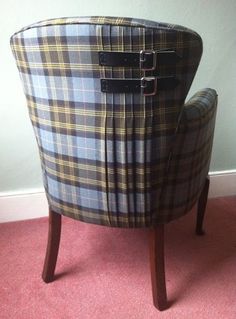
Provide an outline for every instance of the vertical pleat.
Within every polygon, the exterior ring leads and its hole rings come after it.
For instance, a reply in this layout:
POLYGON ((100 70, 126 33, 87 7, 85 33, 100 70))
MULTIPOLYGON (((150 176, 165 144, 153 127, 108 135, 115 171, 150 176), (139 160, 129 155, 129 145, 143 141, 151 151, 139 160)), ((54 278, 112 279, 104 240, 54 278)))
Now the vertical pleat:
MULTIPOLYGON (((130 162, 128 166, 129 168, 129 183, 130 187, 129 198, 130 216, 131 220, 130 223, 134 228, 136 225, 137 208, 136 205, 136 178, 135 180, 136 172, 136 160, 135 137, 135 113, 133 95, 131 92, 129 95, 126 95, 127 101, 128 99, 127 103, 129 107, 130 121, 128 138, 129 142, 129 147, 128 145, 126 146, 130 148, 130 156, 129 160, 130 162)), ((125 46, 125 50, 130 52, 133 51, 132 34, 132 28, 126 28, 127 45, 125 46)), ((131 78, 133 78, 133 69, 131 68, 127 70, 127 72, 126 77, 131 78)))
MULTIPOLYGON (((130 140, 128 135, 129 133, 129 127, 130 115, 127 109, 128 109, 127 101, 127 94, 122 94, 122 99, 123 99, 122 103, 123 107, 123 119, 122 117, 123 124, 122 126, 124 130, 123 138, 124 148, 124 162, 125 184, 125 191, 124 195, 125 201, 125 206, 127 214, 127 218, 129 227, 131 226, 130 213, 131 215, 130 206, 130 202, 129 202, 132 190, 130 190, 129 169, 128 171, 129 163, 129 157, 128 155, 130 150, 129 149, 129 142, 130 140)), ((124 27, 120 28, 121 33, 121 37, 120 37, 122 41, 121 45, 122 51, 128 51, 125 46, 124 31, 124 27)), ((123 73, 122 77, 125 78, 127 76, 125 68, 123 68, 123 73)))
MULTIPOLYGON (((105 180, 102 181, 102 184, 105 185, 105 194, 103 191, 103 207, 105 211, 106 209, 106 216, 108 225, 112 225, 112 223, 110 215, 109 194, 109 176, 108 172, 107 145, 107 95, 105 94, 101 94, 101 122, 100 127, 101 131, 100 135, 100 139, 102 142, 101 144, 103 148, 101 151, 103 155, 101 162, 103 163, 102 166, 105 172, 105 175, 103 175, 105 180)), ((106 50, 106 46, 104 43, 103 39, 107 37, 102 36, 106 28, 106 26, 97 26, 97 38, 101 42, 97 44, 101 51, 102 50, 106 50)), ((107 76, 106 71, 105 73, 105 68, 101 68, 101 78, 106 78, 107 76)))
MULTIPOLYGON (((117 154, 118 150, 117 143, 116 130, 118 129, 116 123, 115 102, 114 94, 112 94, 111 109, 111 121, 112 136, 110 140, 112 144, 112 149, 113 151, 111 155, 112 159, 112 167, 111 172, 113 179, 113 192, 114 196, 113 196, 115 201, 113 204, 113 214, 116 215, 115 225, 120 226, 119 215, 120 217, 119 204, 119 188, 118 183, 119 179, 118 168, 118 158, 117 154)), ((110 51, 113 51, 112 30, 114 29, 111 25, 110 27, 109 32, 110 38, 109 36, 110 42, 110 51)), ((114 76, 113 72, 113 68, 111 68, 111 72, 110 77, 113 78, 114 76)))
MULTIPOLYGON (((147 97, 143 97, 144 100, 142 106, 143 104, 144 120, 144 134, 143 138, 144 152, 144 172, 143 187, 144 207, 143 217, 144 215, 144 222, 146 225, 146 217, 148 213, 148 197, 147 199, 148 191, 148 163, 148 153, 147 155, 148 149, 148 123, 148 115, 147 111, 146 102, 151 98, 147 97)), ((146 46, 146 40, 145 33, 145 29, 144 29, 141 36, 142 36, 142 38, 143 48, 147 49, 146 46)))
MULTIPOLYGON (((136 123, 138 123, 138 121, 136 121, 135 110, 135 101, 133 93, 131 94, 130 95, 130 100, 131 110, 133 118, 131 139, 132 141, 131 146, 132 144, 132 183, 133 185, 132 190, 133 192, 132 197, 133 215, 134 225, 132 226, 136 227, 137 223, 137 218, 138 214, 137 207, 137 181, 138 179, 136 178, 137 172, 137 156, 136 139, 136 135, 135 131, 136 123)), ((135 51, 133 43, 134 36, 133 32, 133 28, 130 28, 130 41, 131 51, 135 51)), ((134 73, 132 67, 130 71, 131 78, 135 78, 134 73)))
MULTIPOLYGON (((151 215, 151 204, 152 194, 151 196, 152 188, 152 178, 153 180, 152 171, 153 167, 152 156, 152 152, 154 145, 155 141, 154 136, 154 112, 153 107, 154 109, 154 103, 158 103, 156 99, 152 97, 148 97, 148 104, 146 99, 145 107, 148 112, 148 116, 146 140, 146 182, 145 186, 146 192, 146 202, 145 219, 145 223, 147 226, 150 224, 151 218, 150 213, 151 215)), ((149 28, 148 33, 149 34, 145 33, 145 48, 148 50, 153 50, 154 48, 153 30, 149 28)), ((155 196, 155 200, 156 202, 159 198, 155 196)))

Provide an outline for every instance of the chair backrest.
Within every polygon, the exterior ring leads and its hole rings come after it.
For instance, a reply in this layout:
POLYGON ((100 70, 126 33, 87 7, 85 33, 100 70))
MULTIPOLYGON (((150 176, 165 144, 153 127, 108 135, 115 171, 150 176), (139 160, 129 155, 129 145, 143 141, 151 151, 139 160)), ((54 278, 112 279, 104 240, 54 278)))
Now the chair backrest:
POLYGON ((170 149, 184 102, 197 69, 202 52, 202 42, 200 36, 193 31, 180 26, 135 19, 104 17, 78 17, 49 20, 31 25, 14 34, 11 39, 11 45, 23 84, 30 115, 40 152, 45 187, 50 207, 56 212, 88 222, 123 227, 147 226, 151 224, 151 216, 154 211, 158 214, 159 197, 170 154, 170 149), (140 60, 146 53, 148 58, 154 59, 153 50, 158 52, 155 70, 142 68, 139 61, 130 66, 118 65, 106 65, 100 55, 104 52, 134 52, 140 60), (122 83, 124 92, 111 93, 110 86, 113 82, 107 84, 107 79, 137 79, 135 92, 125 92, 126 83, 122 83), (137 84, 143 76, 146 84, 153 76, 157 78, 155 95, 146 95, 137 91, 137 84), (161 50, 167 55, 172 52, 177 58, 174 63, 169 63, 167 58, 161 59, 161 50), (176 80, 174 87, 168 88, 168 78, 176 80), (102 86, 101 78, 105 83, 105 90, 102 86), (167 88, 165 83, 167 77, 167 88))

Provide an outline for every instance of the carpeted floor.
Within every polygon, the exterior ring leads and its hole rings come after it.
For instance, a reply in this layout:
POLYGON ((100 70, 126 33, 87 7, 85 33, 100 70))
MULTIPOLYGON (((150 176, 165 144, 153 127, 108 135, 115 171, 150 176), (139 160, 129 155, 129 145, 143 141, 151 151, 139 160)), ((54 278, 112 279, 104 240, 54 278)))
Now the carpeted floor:
POLYGON ((154 318, 187 319, 236 319, 236 197, 209 200, 205 225, 207 236, 199 237, 194 235, 195 211, 178 220, 166 226, 166 272, 168 297, 172 306, 167 310, 160 313, 152 306, 152 300, 149 268, 147 230, 127 230, 101 227, 82 223, 67 218, 63 218, 61 243, 56 271, 56 280, 50 284, 44 284, 41 278, 41 274, 47 238, 47 218, 19 222, 0 224, 0 319, 7 319, 108 319, 150 319, 154 318))

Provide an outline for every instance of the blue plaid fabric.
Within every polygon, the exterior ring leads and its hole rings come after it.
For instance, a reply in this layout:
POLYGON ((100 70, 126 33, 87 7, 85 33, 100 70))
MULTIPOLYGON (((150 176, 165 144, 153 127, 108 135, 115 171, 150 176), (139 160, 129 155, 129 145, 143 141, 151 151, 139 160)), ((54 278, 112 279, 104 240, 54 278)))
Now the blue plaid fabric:
POLYGON ((198 34, 184 27, 138 19, 103 17, 76 17, 49 20, 37 23, 22 29, 11 37, 11 46, 23 84, 30 116, 39 148, 45 188, 50 208, 56 212, 86 222, 119 227, 144 227, 167 222, 185 214, 196 202, 208 172, 214 128, 216 108, 216 92, 208 88, 198 93, 184 106, 184 102, 197 69, 202 52, 202 41, 198 34), (183 59, 174 65, 158 65, 157 71, 145 71, 138 68, 100 66, 98 62, 98 51, 138 52, 142 50, 165 50, 174 49, 183 59), (156 96, 144 96, 138 93, 101 93, 100 78, 126 79, 157 75, 159 76, 175 75, 180 83, 175 89, 160 91, 156 96))

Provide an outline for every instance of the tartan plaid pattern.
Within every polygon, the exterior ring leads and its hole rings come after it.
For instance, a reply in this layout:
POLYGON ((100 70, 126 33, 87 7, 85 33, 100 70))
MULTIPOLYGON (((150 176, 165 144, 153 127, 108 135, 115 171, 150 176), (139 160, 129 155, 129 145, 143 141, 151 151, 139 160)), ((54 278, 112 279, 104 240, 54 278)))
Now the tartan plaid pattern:
POLYGON ((184 102, 197 69, 202 51, 201 38, 193 31, 180 26, 128 18, 98 17, 77 17, 48 20, 31 25, 14 34, 11 38, 11 45, 22 81, 30 116, 39 148, 45 188, 50 208, 56 212, 86 222, 119 227, 146 227, 159 223, 164 223, 183 215, 196 201, 208 171, 214 126, 216 107, 216 93, 209 89, 200 92, 184 106, 184 102), (175 65, 158 65, 157 75, 163 76, 175 74, 181 83, 173 90, 161 91, 155 96, 145 97, 137 93, 118 94, 102 93, 100 87, 100 78, 139 78, 154 75, 153 71, 143 71, 138 68, 104 67, 98 65, 98 51, 129 51, 138 52, 145 49, 149 50, 174 49, 183 59, 175 65))
POLYGON ((173 220, 173 216, 178 217, 189 211, 198 199, 208 173, 212 148, 213 139, 217 104, 217 95, 214 89, 203 89, 195 94, 185 105, 181 115, 180 122, 174 139, 169 162, 160 200, 159 211, 165 221, 173 220))

